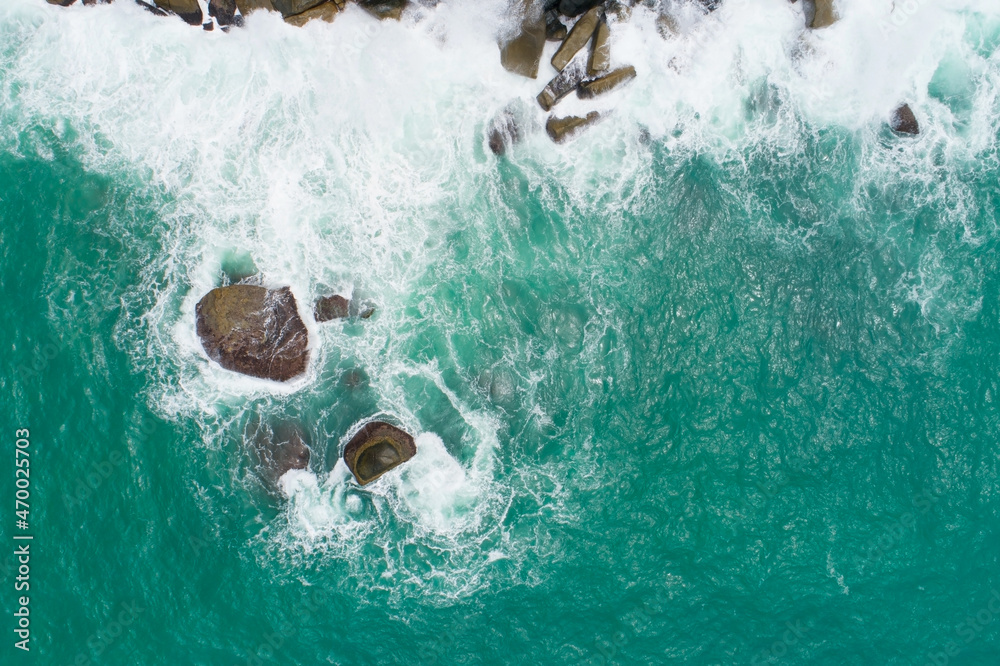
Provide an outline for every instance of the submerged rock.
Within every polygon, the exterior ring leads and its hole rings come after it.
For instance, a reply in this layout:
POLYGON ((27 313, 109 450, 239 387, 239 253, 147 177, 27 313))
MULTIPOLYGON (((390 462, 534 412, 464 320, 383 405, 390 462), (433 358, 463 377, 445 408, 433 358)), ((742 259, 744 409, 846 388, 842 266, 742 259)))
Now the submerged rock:
POLYGON ((600 117, 598 112, 592 111, 584 118, 573 116, 562 118, 551 117, 546 124, 546 130, 551 139, 557 143, 561 143, 575 134, 582 129, 595 123, 600 117))
POLYGON ((214 289, 204 296, 196 306, 197 333, 208 356, 226 369, 251 376, 278 381, 286 381, 303 373, 306 368, 308 352, 308 333, 298 313, 295 299, 288 287, 271 290, 255 285, 233 285, 214 289))
POLYGON ((488 130, 488 144, 491 151, 495 155, 501 155, 505 153, 508 147, 518 142, 521 138, 521 133, 515 117, 512 111, 508 110, 504 110, 492 121, 488 130))
POLYGON ((311 450, 304 437, 302 430, 296 424, 284 423, 274 428, 273 433, 269 428, 259 431, 253 442, 262 478, 273 488, 277 487, 279 479, 289 471, 295 469, 308 469, 311 456, 311 450))
POLYGON ((520 33, 510 41, 501 46, 501 64, 506 70, 532 79, 537 78, 538 70, 546 39, 546 24, 540 7, 530 0, 522 0, 524 15, 520 33))
POLYGON ((355 0, 358 5, 377 18, 381 20, 391 19, 396 20, 400 19, 403 11, 408 4, 408 0, 355 0))
POLYGON ((552 65, 558 70, 562 71, 573 58, 586 44, 591 38, 599 22, 601 7, 592 7, 577 22, 570 31, 567 37, 552 58, 552 65))
POLYGON ((350 302, 342 296, 338 295, 333 295, 320 298, 316 303, 314 310, 314 316, 317 322, 326 322, 334 319, 347 318, 350 313, 350 302))
POLYGON ((155 4, 160 8, 169 12, 177 15, 191 25, 198 26, 202 24, 203 18, 203 13, 197 0, 155 0, 155 4))
POLYGON ((890 123, 891 127, 896 133, 906 135, 915 136, 920 134, 920 130, 918 122, 912 110, 908 104, 903 104, 893 112, 890 123))
POLYGON ((837 15, 834 8, 834 0, 815 0, 815 13, 810 27, 814 29, 818 29, 830 26, 837 21, 839 17, 837 15))
POLYGON ((350 441, 345 448, 343 456, 346 464, 360 485, 365 485, 375 480, 387 472, 412 458, 416 453, 416 447, 412 436, 391 424, 375 421, 364 426, 350 441))
POLYGON ((636 77, 636 69, 632 66, 627 66, 615 70, 601 77, 581 83, 578 89, 578 97, 586 99, 608 92, 620 86, 636 77))
POLYGON ((610 66, 610 43, 609 45, 610 31, 607 22, 603 18, 599 21, 593 36, 587 70, 588 75, 593 76, 601 72, 608 70, 610 66))
POLYGON ((582 61, 577 60, 567 67, 551 80, 537 97, 537 101, 544 111, 549 111, 562 99, 576 89, 586 76, 586 69, 582 61))

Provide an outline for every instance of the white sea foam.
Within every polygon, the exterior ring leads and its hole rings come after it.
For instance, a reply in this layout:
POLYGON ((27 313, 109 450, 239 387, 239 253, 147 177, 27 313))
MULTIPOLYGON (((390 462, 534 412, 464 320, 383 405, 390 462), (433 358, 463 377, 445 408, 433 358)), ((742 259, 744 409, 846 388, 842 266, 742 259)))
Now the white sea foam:
MULTIPOLYGON (((628 88, 591 103, 569 98, 556 109, 561 114, 600 108, 609 118, 571 143, 555 148, 541 129, 544 119, 533 98, 554 71, 545 59, 538 81, 524 79, 501 69, 495 36, 510 29, 503 2, 452 2, 413 11, 402 22, 377 22, 353 4, 334 21, 294 29, 272 14, 254 13, 242 29, 204 33, 177 20, 157 18, 126 1, 98 7, 52 7, 38 0, 5 0, 0 7, 2 115, 9 123, 0 148, 53 158, 50 138, 71 143, 89 169, 143 181, 165 201, 156 238, 161 246, 127 300, 119 342, 151 376, 150 399, 163 414, 200 423, 207 446, 220 449, 251 410, 279 411, 288 401, 333 402, 330 370, 345 358, 364 369, 377 393, 373 410, 391 414, 419 436, 417 458, 361 490, 341 463, 287 473, 280 486, 288 500, 282 515, 261 534, 262 553, 349 558, 371 545, 385 555, 376 565, 359 558, 357 565, 373 587, 386 577, 431 582, 449 596, 487 584, 493 567, 518 562, 524 552, 553 542, 504 523, 514 497, 529 496, 556 521, 576 519, 563 504, 560 474, 551 465, 506 469, 497 459, 499 419, 515 400, 545 428, 553 422, 536 389, 542 378, 518 368, 527 351, 513 348, 482 380, 495 408, 473 406, 450 389, 437 365, 405 357, 408 308, 415 285, 439 262, 443 237, 462 225, 524 224, 517 211, 468 212, 469 220, 454 219, 497 169, 482 136, 489 120, 515 100, 530 121, 526 139, 507 155, 533 187, 559 181, 571 203, 552 198, 552 209, 603 210, 609 218, 642 198, 653 156, 641 139, 645 131, 672 150, 712 152, 721 162, 758 141, 794 147, 805 133, 832 126, 875 135, 898 101, 912 103, 928 135, 893 152, 874 148, 866 165, 874 181, 930 160, 935 150, 973 155, 997 137, 998 57, 978 55, 967 37, 970 20, 1000 20, 1000 8, 984 0, 917 3, 841 0, 842 21, 822 31, 805 31, 801 5, 781 0, 730 0, 710 15, 687 6, 677 16, 681 34, 662 39, 653 12, 641 6, 612 35, 613 65, 634 64, 639 76, 628 88), (221 257, 234 248, 251 254, 267 284, 292 286, 313 342, 308 375, 286 385, 240 377, 209 362, 194 333, 194 305, 218 280, 221 257), (379 312, 358 335, 339 325, 316 327, 309 316, 311 302, 329 291, 361 294, 376 301, 379 312), (448 441, 420 425, 420 400, 407 387, 415 379, 435 388, 464 425, 470 442, 448 441), (966 64, 951 77, 971 95, 967 111, 958 110, 928 93, 929 83, 949 55, 966 64), (772 124, 747 116, 745 103, 767 86, 776 90, 772 124)), ((564 347, 590 358, 604 333, 574 309, 543 313, 564 347)), ((948 286, 930 253, 912 295, 929 315, 948 286)), ((118 231, 138 244, 147 231, 125 216, 118 231)))

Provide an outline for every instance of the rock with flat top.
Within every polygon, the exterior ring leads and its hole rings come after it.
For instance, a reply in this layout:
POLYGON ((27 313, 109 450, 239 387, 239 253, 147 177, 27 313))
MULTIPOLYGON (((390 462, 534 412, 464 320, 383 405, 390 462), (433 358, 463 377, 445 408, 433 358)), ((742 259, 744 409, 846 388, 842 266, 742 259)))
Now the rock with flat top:
POLYGON ((573 58, 590 40, 596 29, 601 15, 601 7, 593 7, 577 21, 560 47, 552 58, 552 65, 559 71, 563 70, 573 58))
POLYGON ((236 4, 242 16, 246 17, 251 13, 258 10, 277 11, 274 6, 271 0, 236 0, 236 4))
POLYGON ((551 117, 546 124, 546 130, 551 139, 557 143, 562 143, 584 128, 596 123, 600 116, 595 110, 587 114, 585 118, 573 116, 562 118, 551 117))
POLYGON ((891 118, 891 128, 897 133, 902 135, 915 136, 920 134, 920 130, 918 122, 912 110, 908 104, 903 104, 894 111, 891 118))
POLYGON ((815 12, 813 20, 810 26, 813 30, 827 27, 836 22, 839 18, 834 8, 834 0, 815 0, 815 12))
POLYGON ((537 97, 537 101, 544 111, 549 111, 562 99, 576 89, 586 76, 586 68, 580 59, 574 61, 549 82, 537 97))
POLYGON ((298 313, 295 299, 288 287, 269 289, 261 286, 240 284, 213 289, 200 300, 196 307, 197 333, 208 356, 224 368, 250 376, 278 381, 287 381, 305 372, 308 358, 308 333, 298 313))
POLYGON ((413 436, 390 424, 376 421, 367 424, 352 438, 345 448, 343 456, 345 462, 359 484, 363 486, 375 480, 387 472, 412 458, 417 453, 413 436))
POLYGON ((582 82, 578 89, 578 97, 585 99, 594 97, 608 92, 630 81, 636 77, 636 69, 632 66, 627 66, 615 70, 605 75, 595 79, 582 82))
POLYGON ((501 45, 501 64, 506 70, 532 79, 537 78, 538 70, 546 39, 546 23, 541 11, 541 7, 531 0, 522 0, 522 7, 524 15, 520 31, 513 39, 501 45))
POLYGON ((595 30, 591 44, 590 56, 588 61, 587 72, 589 76, 594 76, 609 69, 610 65, 610 43, 609 45, 610 33, 609 27, 605 19, 600 19, 595 30))

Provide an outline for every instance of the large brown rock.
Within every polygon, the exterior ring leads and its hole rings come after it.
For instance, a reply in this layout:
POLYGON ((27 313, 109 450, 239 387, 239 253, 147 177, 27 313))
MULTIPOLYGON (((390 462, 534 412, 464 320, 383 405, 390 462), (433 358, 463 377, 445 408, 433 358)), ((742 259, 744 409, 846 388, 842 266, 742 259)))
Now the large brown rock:
POLYGON ((573 116, 562 118, 551 117, 546 124, 546 130, 551 139, 557 143, 562 143, 582 129, 597 122, 600 116, 598 112, 592 111, 584 118, 573 116))
POLYGON ((360 485, 365 485, 375 480, 385 473, 412 458, 416 453, 416 445, 411 435, 390 424, 376 421, 366 425, 353 437, 344 449, 344 461, 360 485))
POLYGON ((539 5, 531 0, 522 0, 522 7, 524 15, 520 33, 510 41, 501 46, 501 64, 506 70, 532 79, 536 78, 546 40, 546 24, 539 5))
POLYGON ((839 18, 834 8, 834 0, 815 0, 815 12, 813 20, 810 27, 814 29, 824 28, 831 25, 836 22, 839 18))
POLYGON ((588 63, 587 70, 588 76, 594 76, 609 69, 610 65, 610 31, 607 22, 601 18, 594 33, 591 45, 590 57, 588 63))
POLYGON ((272 0, 273 7, 285 17, 287 17, 300 14, 322 4, 326 0, 272 0))
POLYGON ((551 62, 556 69, 561 71, 586 44, 590 40, 596 29, 601 15, 601 7, 593 7, 577 21, 560 47, 554 55, 551 62))
POLYGON ((238 7, 242 16, 246 17, 251 13, 258 10, 275 11, 276 10, 271 0, 236 0, 237 7, 238 7))
POLYGON ((900 134, 914 136, 919 135, 920 131, 918 122, 912 110, 908 104, 903 104, 894 111, 891 118, 891 126, 894 131, 900 134))
POLYGON ((549 111, 562 99, 578 87, 586 75, 586 68, 581 60, 576 60, 564 69, 546 85, 536 98, 543 110, 549 111))
POLYGON ((329 1, 312 8, 300 14, 286 17, 285 21, 290 24, 300 27, 312 20, 321 20, 330 23, 332 23, 337 14, 341 12, 346 4, 344 1, 341 2, 329 1))
POLYGON ((256 285, 233 285, 214 289, 204 296, 196 306, 197 333, 208 356, 226 369, 251 376, 279 381, 286 381, 303 373, 306 369, 308 353, 308 333, 298 313, 295 299, 288 287, 271 290, 256 285))
POLYGON ((191 25, 202 25, 203 14, 197 0, 155 0, 155 4, 162 9, 175 14, 191 25))

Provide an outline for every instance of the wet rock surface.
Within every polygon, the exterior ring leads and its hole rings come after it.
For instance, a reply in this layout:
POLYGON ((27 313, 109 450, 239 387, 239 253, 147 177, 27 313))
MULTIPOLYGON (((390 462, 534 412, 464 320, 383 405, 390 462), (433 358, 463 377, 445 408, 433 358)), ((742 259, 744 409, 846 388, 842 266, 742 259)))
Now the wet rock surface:
POLYGON ((197 333, 208 356, 226 369, 255 377, 280 381, 287 381, 305 372, 308 354, 308 333, 298 313, 295 299, 288 287, 271 290, 257 285, 232 285, 214 289, 204 296, 196 306, 197 333))
POLYGON ((326 22, 332 22, 345 6, 345 2, 324 2, 324 3, 298 14, 286 17, 285 21, 290 24, 300 27, 312 20, 322 20, 326 22))
POLYGON ((585 99, 594 97, 608 92, 623 85, 636 77, 636 71, 634 67, 630 66, 626 66, 615 70, 605 75, 595 79, 582 82, 578 89, 578 97, 585 99))
POLYGON ((314 312, 314 317, 317 322, 326 322, 335 319, 346 318, 350 316, 350 301, 341 295, 332 295, 318 299, 315 305, 314 312))
POLYGON ((596 30, 602 11, 601 7, 592 7, 574 24, 567 37, 552 58, 552 65, 558 70, 563 70, 573 58, 589 41, 596 30))
POLYGON ((270 488, 276 489, 280 478, 291 469, 308 469, 312 453, 301 427, 292 423, 283 423, 273 428, 264 428, 255 433, 251 441, 257 460, 261 477, 270 488))
POLYGON ((155 0, 155 4, 161 9, 177 15, 186 22, 192 25, 201 26, 204 17, 200 6, 197 0, 155 0))
POLYGON ((903 104, 894 111, 891 117, 890 125, 894 132, 898 134, 910 136, 915 136, 920 134, 919 124, 912 110, 908 104, 903 104))
POLYGON ((394 20, 399 20, 408 3, 408 0, 355 0, 359 6, 363 8, 378 19, 383 20, 389 19, 394 20))
POLYGON ((488 130, 488 145, 492 153, 498 156, 502 155, 513 145, 521 139, 521 132, 516 119, 512 111, 504 110, 492 121, 488 130))
POLYGON ((546 130, 551 139, 557 143, 562 143, 584 128, 596 123, 600 116, 598 112, 592 111, 585 117, 570 116, 563 118, 558 118, 554 117, 550 118, 546 124, 546 130))
POLYGON ((827 27, 835 23, 839 18, 836 13, 834 7, 834 0, 814 0, 815 12, 810 27, 816 29, 827 27))
POLYGON ((558 102, 576 89, 586 76, 586 68, 581 60, 575 60, 550 81, 537 97, 537 101, 543 110, 550 111, 558 102))
POLYGON ((412 436, 400 429, 388 423, 376 421, 364 426, 350 441, 345 448, 343 456, 346 464, 360 485, 365 485, 412 458, 416 453, 416 447, 412 436))
POLYGON ((537 77, 542 54, 546 39, 546 23, 539 6, 530 0, 523 0, 520 5, 524 15, 520 31, 513 39, 501 46, 501 63, 506 70, 530 78, 537 77))

